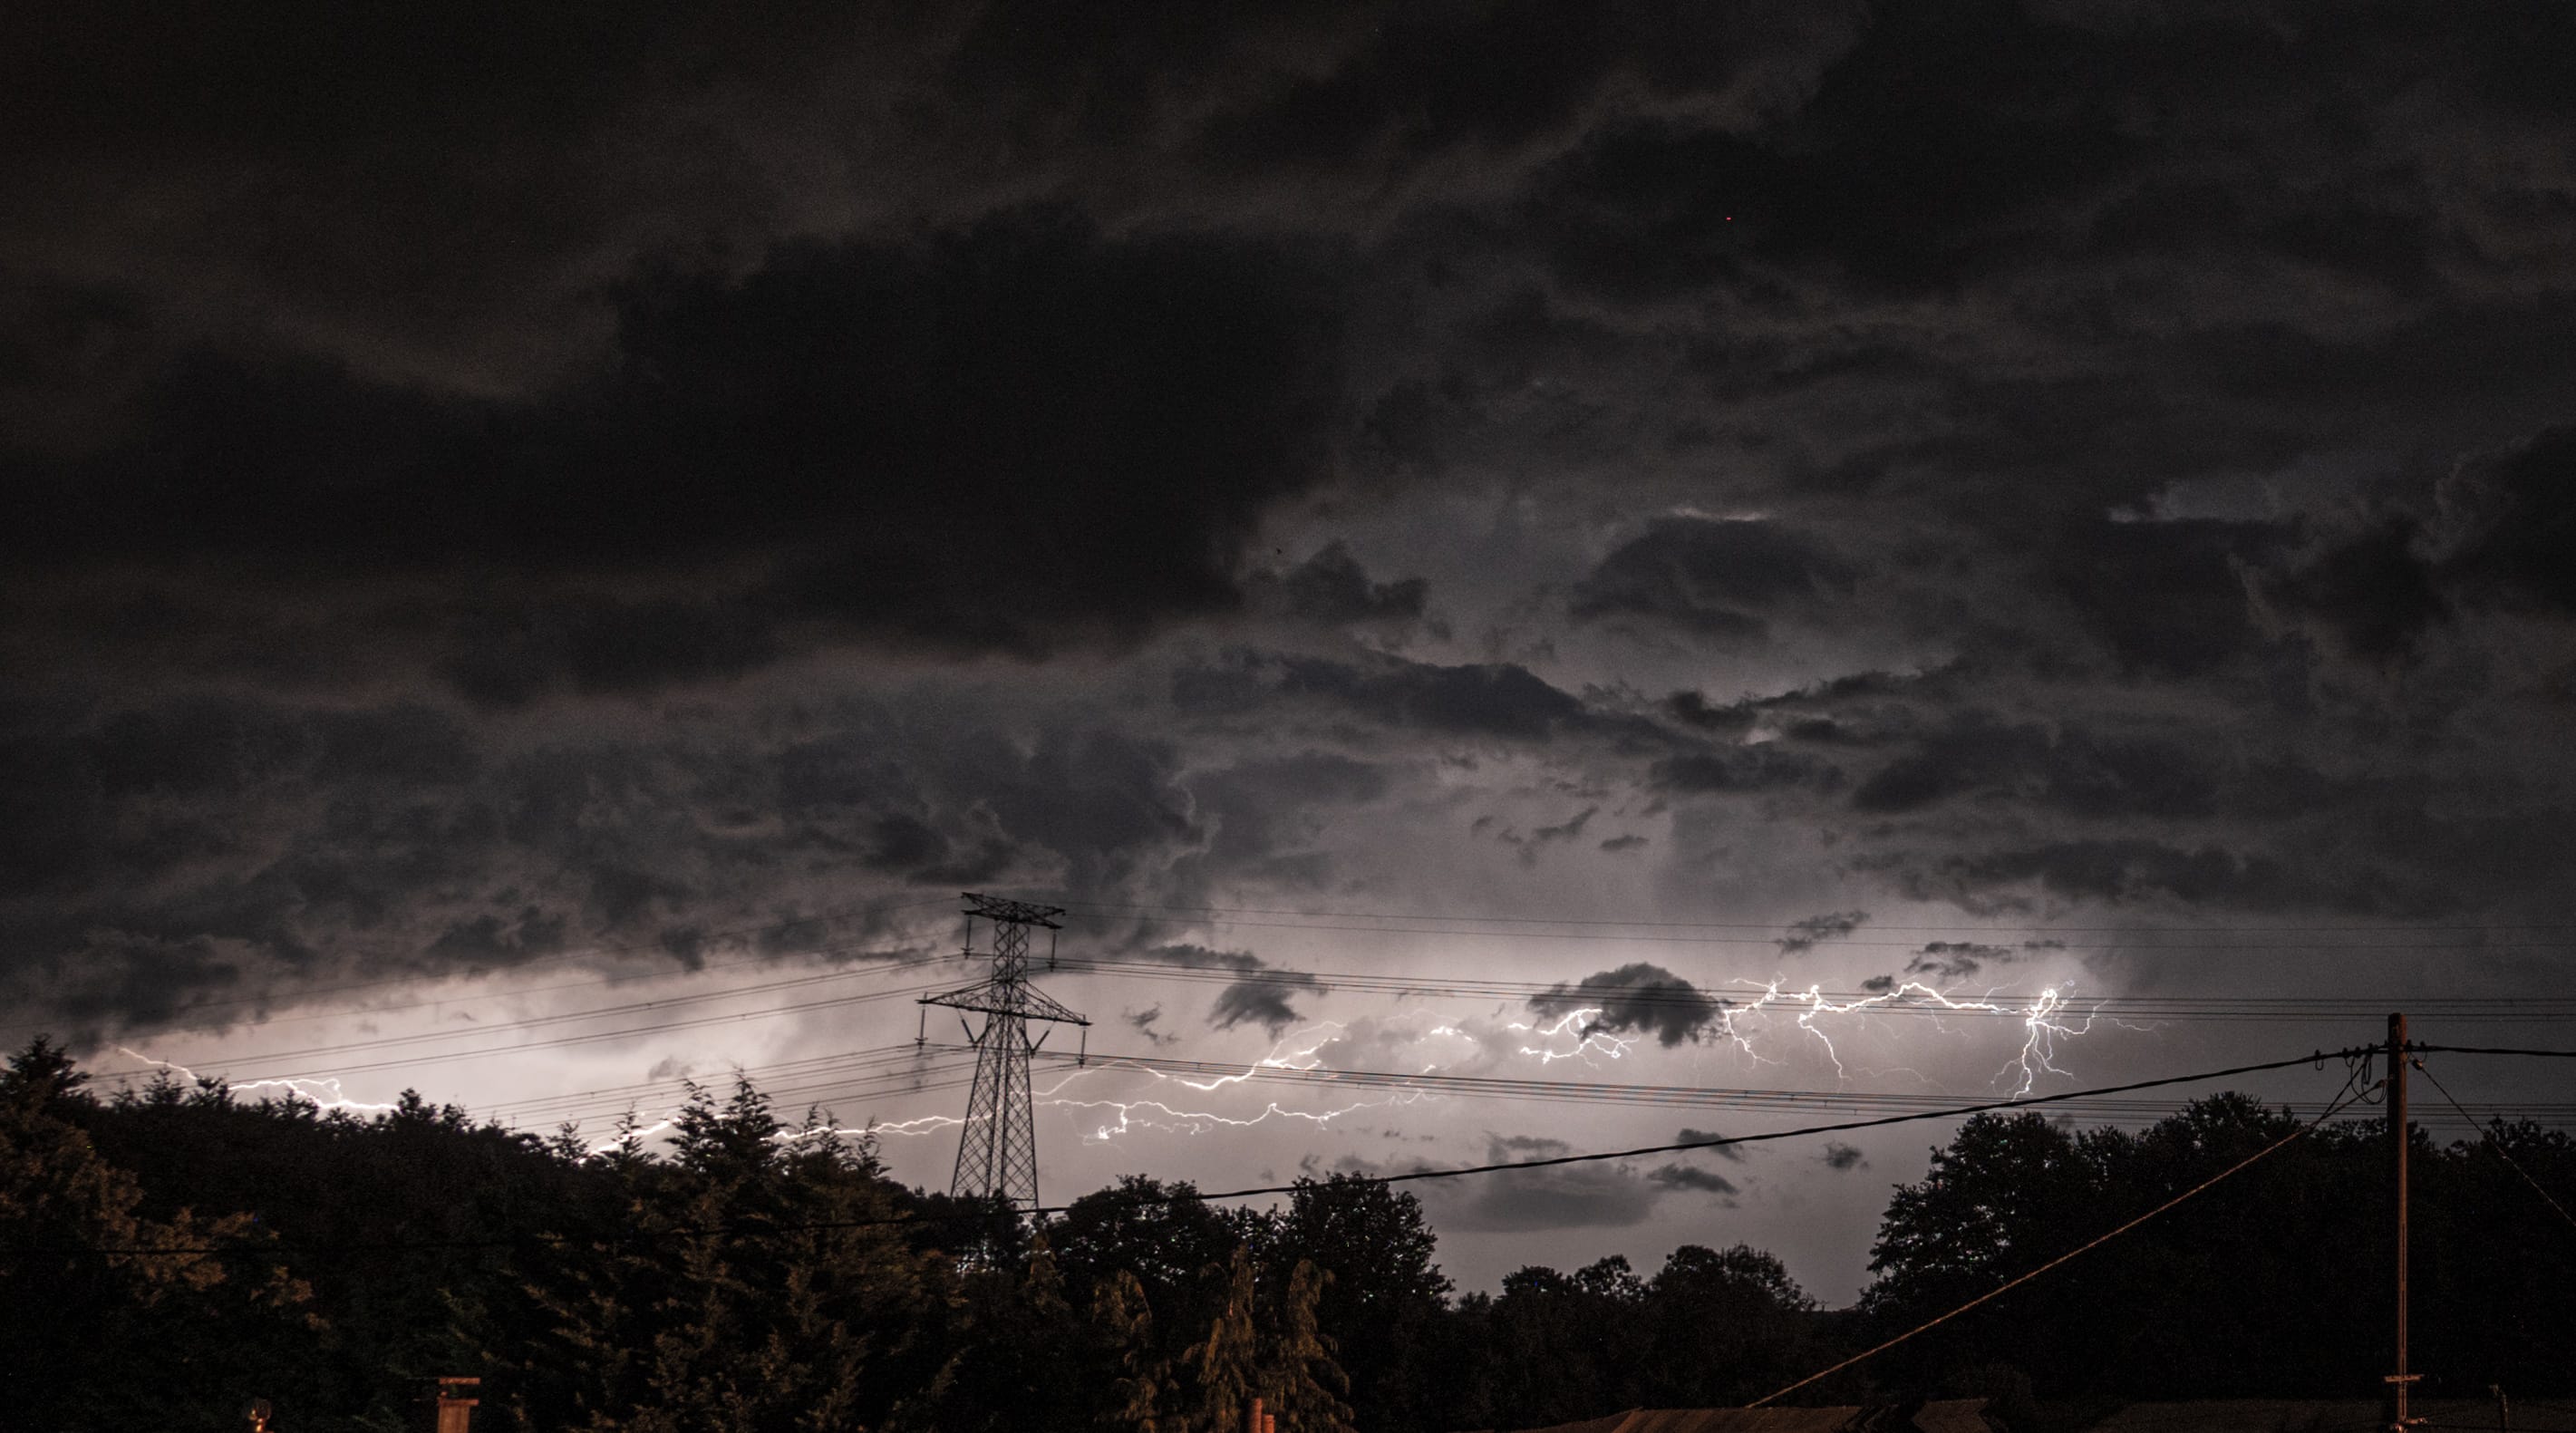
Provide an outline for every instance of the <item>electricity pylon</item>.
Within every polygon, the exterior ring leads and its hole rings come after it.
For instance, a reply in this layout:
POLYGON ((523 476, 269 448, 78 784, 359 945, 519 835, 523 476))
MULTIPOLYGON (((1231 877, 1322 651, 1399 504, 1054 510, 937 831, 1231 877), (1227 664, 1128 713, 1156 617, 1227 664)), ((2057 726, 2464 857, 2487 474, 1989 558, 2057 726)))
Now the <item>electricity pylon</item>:
POLYGON ((974 917, 981 915, 992 923, 992 974, 977 984, 922 998, 918 1004, 984 1013, 983 1029, 967 1031, 978 1057, 951 1188, 952 1195, 1003 1199, 1019 1210, 1038 1207, 1037 1162, 1029 1063, 1045 1037, 1029 1038, 1030 1022, 1068 1024, 1083 1028, 1086 1051, 1088 1020, 1026 982, 1031 926, 1050 930, 1049 967, 1054 965, 1053 943, 1062 909, 966 893, 967 934, 962 954, 973 956, 974 917))

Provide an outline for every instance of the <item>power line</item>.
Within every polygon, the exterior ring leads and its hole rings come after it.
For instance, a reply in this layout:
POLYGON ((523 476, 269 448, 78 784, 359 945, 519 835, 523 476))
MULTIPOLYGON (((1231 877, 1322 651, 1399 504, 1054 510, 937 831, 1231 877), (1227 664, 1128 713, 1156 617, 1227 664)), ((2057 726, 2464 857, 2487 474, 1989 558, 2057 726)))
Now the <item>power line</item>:
MULTIPOLYGON (((1164 1069, 1218 1074, 1232 1081, 1305 1084, 1325 1088, 1384 1088, 1389 1098, 1331 1111, 1279 1110, 1279 1115, 1336 1118, 1421 1100, 1525 1100, 1614 1106, 1619 1108, 1718 1111, 1761 1117, 1939 1108, 1958 1097, 1826 1090, 1688 1090, 1681 1087, 1633 1087, 1582 1082, 1531 1081, 1525 1090, 1451 1086, 1443 1077, 1338 1069, 1302 1072, 1194 1062, 1187 1066, 1165 1064, 1164 1069), (1680 1099, 1664 1093, 1683 1088, 1680 1099)), ((962 1087, 963 1064, 943 1062, 918 1069, 860 1072, 769 1090, 777 1104, 834 1107, 891 1096, 927 1096, 962 1087)), ((1212 1111, 1172 1106, 1147 1094, 1083 1099, 1062 1093, 1046 1102, 1119 1107, 1158 1106, 1173 1125, 1256 1123, 1269 1112, 1243 1119, 1212 1111)), ((2170 1116, 2171 1104, 2150 1099, 2083 1101, 2088 1118, 2116 1127, 2145 1127, 2170 1116)), ((2534 1118, 2557 1126, 2576 1121, 2576 1102, 2495 1103, 2482 1107, 2490 1116, 2534 1118)), ((555 1106, 555 1114, 587 1118, 624 1111, 630 1101, 578 1109, 555 1106)), ((2045 1109, 2056 1096, 2039 1095, 2031 1108, 2045 1109)), ((1095 1057, 1094 1072, 1119 1068, 1116 1060, 1104 1065, 1095 1057)), ((879 1110, 870 1119, 905 1122, 879 1110)), ((516 1117, 533 1118, 537 1111, 522 1109, 516 1117)))
POLYGON ((1847 1369, 1970 1311, 2069 1262, 2083 1254, 2158 1217, 2302 1137, 2357 1100, 2360 1068, 2356 1063, 2341 1093, 2319 1115, 2268 1145, 2166 1201, 2075 1248, 1894 1337, 1750 1402, 1747 1408, 1759 1408, 1837 1372, 1847 1369))
MULTIPOLYGON (((914 955, 880 964, 859 965, 781 980, 545 1015, 475 1026, 469 1029, 421 1032, 294 1049, 222 1056, 229 1065, 260 1067, 319 1056, 524 1030, 668 1007, 681 1007, 805 987, 859 976, 911 969, 940 963, 953 957, 942 955, 914 955)), ((338 1067, 338 1073, 370 1069, 573 1043, 590 1037, 431 1054, 418 1060, 338 1067)), ((747 1014, 781 1013, 851 1003, 848 999, 800 1004, 747 1014)), ((716 1022, 703 1020, 642 1026, 630 1034, 716 1022)))
POLYGON ((727 1014, 711 1015, 688 1020, 659 1022, 517 1044, 456 1051, 441 1051, 357 1064, 333 1066, 323 1075, 262 1075, 255 1079, 312 1079, 337 1078, 350 1074, 560 1048, 667 1032, 852 1006, 916 995, 941 988, 933 983, 727 1014))
MULTIPOLYGON (((508 973, 608 955, 655 951, 667 954, 669 948, 657 940, 594 945, 575 950, 534 957, 495 970, 468 968, 293 990, 294 999, 362 990, 429 983, 499 973, 508 973)), ((895 902, 873 902, 766 924, 731 928, 702 935, 701 941, 720 941, 793 929, 810 925, 826 925, 860 916, 945 904, 947 898, 927 898, 895 902)), ((276 998, 274 991, 258 994, 195 1002, 177 1014, 264 1002, 276 998)), ((47 1028, 53 1021, 0 1022, 0 1030, 31 1030, 47 1028)), ((425 958, 430 952, 414 952, 414 958, 425 958)), ((598 978, 603 981, 619 978, 613 975, 598 978)), ((339 1013, 374 1013, 366 1010, 339 1013)))
MULTIPOLYGON (((845 1063, 856 1065, 908 1058, 918 1052, 913 1041, 761 1066, 737 1068, 734 1072, 745 1078, 811 1074, 816 1068, 845 1063)), ((487 1107, 489 1112, 517 1114, 533 1109, 619 1096, 648 1094, 684 1084, 685 1077, 677 1079, 663 1079, 500 1102, 487 1107)))
MULTIPOLYGON (((1681 1107, 1771 1104, 1790 1109, 1873 1108, 1943 1108, 1958 1095, 1837 1090, 1823 1091, 1632 1083, 1359 1069, 1339 1067, 1254 1066, 1150 1055, 1114 1054, 1089 1057, 1093 1068, 1131 1067, 1159 1074, 1212 1076, 1228 1080, 1357 1088, 1414 1088, 1480 1095, 1681 1107)), ((2016 1095, 2036 1104, 2076 1096, 2016 1095)), ((1073 1057, 1060 1055, 1052 1058, 1063 1064, 1073 1057)))
MULTIPOLYGON (((1595 927, 1762 930, 1796 933, 1799 922, 1649 921, 1596 918, 1500 916, 1413 912, 1375 912, 1079 901, 1067 898, 1063 904, 1076 911, 1142 911, 1224 915, 1290 915, 1313 918, 1422 921, 1480 921, 1496 924, 1540 924, 1595 927)), ((2185 926, 2142 926, 1994 925, 1982 927, 1885 923, 1863 918, 1853 928, 1865 924, 1874 929, 1952 932, 1977 930, 2052 933, 2192 933, 2206 931, 2249 933, 2272 931, 2334 934, 2365 933, 2390 930, 2461 931, 2576 930, 2576 922, 2422 923, 2366 923, 2331 925, 2249 925, 2214 923, 2185 926)))
MULTIPOLYGON (((1744 935, 1629 934, 1597 929, 1549 930, 1503 928, 1499 919, 1476 926, 1351 924, 1322 920, 1209 920, 1199 917, 1138 915, 1131 918, 1148 923, 1186 926, 1220 925, 1232 929, 1286 929, 1378 935, 1697 946, 1777 946, 1776 937, 1744 935)), ((2313 940, 2243 942, 2164 941, 2150 944, 2097 942, 2103 949, 2132 953, 2142 952, 2231 954, 2252 951, 2417 954, 2449 952, 2474 953, 2514 950, 2576 950, 2576 938, 2544 941, 2387 942, 2358 944, 2348 938, 2321 938, 2313 940)), ((1925 942, 1829 938, 1816 945, 1919 949, 1925 942)), ((1981 932, 1964 926, 1953 932, 1971 940, 1981 932)), ((2190 928, 2175 928, 2169 934, 2182 934, 2190 928)))
MULTIPOLYGON (((1570 1165, 1868 1129, 1931 1119, 1955 1118, 2230 1077, 2245 1074, 2320 1063, 2329 1058, 2351 1058, 2365 1052, 2361 1047, 2172 1077, 2165 1077, 2055 1096, 2018 1098, 1781 1131, 1761 1132, 1586 1154, 1576 1154, 1368 1177, 1362 1182, 1388 1184, 1521 1169, 1570 1165)), ((1199 1197, 1212 1200, 1294 1192, 1294 1185, 1210 1193, 1199 1197)))
MULTIPOLYGON (((2563 1220, 2576 1227, 2576 1219, 2511 1154, 2492 1133, 2482 1144, 2493 1151, 2563 1220)), ((2455 1110, 2474 1125, 2475 1121, 2430 1069, 2419 1064, 2419 1068, 2455 1110)))
MULTIPOLYGON (((833 1106, 848 1101, 928 1094, 950 1087, 950 1076, 973 1067, 971 1061, 912 1062, 918 1058, 908 1047, 901 1057, 884 1056, 867 1063, 878 1066, 902 1064, 903 1068, 862 1071, 855 1067, 814 1083, 759 1085, 760 1092, 778 1107, 833 1106)), ((514 1125, 541 1120, 585 1124, 592 1119, 635 1111, 641 1105, 674 1106, 685 1102, 679 1089, 657 1084, 633 1095, 602 1100, 574 1098, 530 1102, 514 1107, 495 1106, 486 1112, 490 1117, 514 1125)))
POLYGON ((491 991, 395 1005, 370 1005, 339 1009, 314 1010, 296 1014, 263 1016, 255 1022, 261 1030, 288 1023, 379 1016, 421 1010, 438 1010, 457 1005, 479 1005, 521 1000, 533 996, 621 983, 679 976, 692 977, 715 971, 779 965, 798 957, 832 956, 858 949, 852 946, 825 946, 805 950, 746 957, 738 960, 707 962, 684 970, 646 973, 616 972, 558 984, 491 991))
MULTIPOLYGON (((2039 1012, 2028 1005, 1997 1004, 1994 993, 1965 1004, 1901 990, 1774 989, 1751 982, 1711 987, 1662 985, 1586 990, 1563 981, 1420 978, 1363 971, 1267 966, 1249 969, 1136 960, 1065 958, 1059 967, 1076 975, 1345 990, 1446 997, 1549 998, 1569 1006, 1586 1001, 1615 1001, 1623 1007, 1751 1012, 1772 1005, 1794 1013, 1814 1001, 1860 1007, 1867 1014, 2026 1019, 2039 1012)), ((2177 1021, 2346 1021, 2360 1013, 2385 1009, 2393 997, 2150 996, 2144 997, 2062 995, 2050 1013, 2066 1019, 2094 1015, 2177 1021)), ((2576 1019, 2576 998, 2493 996, 2414 1001, 2413 1008, 2434 1010, 2451 1019, 2537 1023, 2576 1019)), ((2000 998, 2036 1002, 2039 995, 2014 995, 2000 998)))

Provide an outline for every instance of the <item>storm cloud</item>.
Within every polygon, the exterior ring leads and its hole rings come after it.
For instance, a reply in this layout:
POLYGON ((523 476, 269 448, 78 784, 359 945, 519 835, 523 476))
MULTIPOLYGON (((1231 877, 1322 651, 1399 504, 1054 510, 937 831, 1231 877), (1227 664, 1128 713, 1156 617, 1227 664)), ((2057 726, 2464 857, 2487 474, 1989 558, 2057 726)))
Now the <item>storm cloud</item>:
POLYGON ((383 615, 470 699, 509 705, 556 687, 613 692, 737 674, 803 642, 841 639, 1036 656, 1062 640, 1114 640, 1240 601, 1233 559, 1267 505, 1315 481, 1334 382, 1320 305, 1293 261, 1215 238, 1111 239, 1065 211, 997 214, 917 244, 782 244, 746 273, 639 276, 620 303, 617 353, 601 370, 520 400, 478 400, 374 383, 344 366, 286 353, 185 353, 136 394, 132 433, 51 464, 27 453, 0 509, 6 559, 28 574, 123 562, 159 569, 253 563, 275 578, 325 585, 359 572, 447 583, 471 569, 491 596, 454 596, 383 615), (984 523, 1002 515, 1046 537, 993 564, 956 560, 984 523), (641 575, 688 586, 688 595, 616 596, 641 575))
MULTIPOLYGON (((1228 984, 1218 992, 1207 1019, 1212 1029, 1225 1030, 1248 1024, 1277 1037, 1302 1018, 1292 1001, 1300 994, 1324 994, 1330 989, 1318 978, 1305 972, 1273 970, 1249 951, 1212 949, 1187 942, 1151 947, 1139 953, 1144 959, 1186 968, 1235 971, 1248 977, 1228 984)), ((1151 1037, 1150 1021, 1137 1026, 1151 1037)))
POLYGON ((1741 1191, 1734 1182, 1711 1171, 1680 1164, 1666 1164, 1655 1168, 1646 1176, 1650 1181, 1673 1189, 1709 1194, 1730 1205, 1741 1191))
POLYGON ((1787 934, 1775 941, 1784 955, 1800 954, 1813 949, 1819 944, 1852 934, 1869 921, 1868 911, 1823 912, 1791 922, 1787 934))
POLYGON ((1628 616, 1665 621, 1713 639, 1757 639, 1768 635, 1764 614, 1784 605, 1849 591, 1856 577, 1852 568, 1804 535, 1763 520, 1658 519, 1646 534, 1615 550, 1576 586, 1570 610, 1577 619, 1628 616))
MULTIPOLYGON (((0 20, 0 1004, 32 1029, 201 1037, 212 1067, 273 1018, 374 1019, 323 994, 566 968, 583 978, 730 981, 747 966, 854 972, 953 950, 961 889, 1064 904, 1065 994, 1168 1056, 1230 1065, 1306 1021, 1371 1028, 1373 1069, 1608 1078, 1501 1032, 1589 1007, 1636 1083, 1846 1079, 1804 1032, 1757 1072, 1705 1035, 1731 991, 2048 977, 2090 994, 2365 989, 2415 953, 2293 947, 2290 927, 2441 926, 2446 990, 2502 1000, 2564 983, 2514 932, 2576 921, 2576 499, 2575 21, 2551 5, 1886 3, 1339 9, 1145 16, 1007 4, 727 15, 91 5, 0 20)), ((1590 1167, 1441 1193, 1445 1230, 1650 1229, 1721 1190, 1590 1167)), ((1840 1047, 1850 1067, 1984 1089, 1984 1047, 1870 1048, 1915 1028, 1895 1014, 1840 1047)), ((1376 1110, 1372 1132, 1486 1148, 1489 1111, 1428 1100, 1376 1110)), ((761 1054, 658 1044, 579 1089, 761 1054)), ((2149 1035, 2095 1034, 2085 1069, 2142 1069, 2149 1035)), ((1295 1129, 1331 1167, 1353 1120, 1295 1129)))
POLYGON ((1650 1033, 1663 1046, 1674 1046, 1694 1037, 1720 1016, 1724 1002, 1706 994, 1668 970, 1650 963, 1638 962, 1589 975, 1571 985, 1561 984, 1529 1000, 1530 1009, 1541 1016, 1557 1016, 1588 1009, 1595 1012, 1585 1023, 1586 1030, 1650 1033))

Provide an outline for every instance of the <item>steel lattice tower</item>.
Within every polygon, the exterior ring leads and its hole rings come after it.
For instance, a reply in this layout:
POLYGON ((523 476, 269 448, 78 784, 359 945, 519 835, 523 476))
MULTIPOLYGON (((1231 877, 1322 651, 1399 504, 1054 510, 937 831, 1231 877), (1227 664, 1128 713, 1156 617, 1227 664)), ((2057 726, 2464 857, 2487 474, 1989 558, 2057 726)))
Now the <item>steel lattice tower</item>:
POLYGON ((1071 1024, 1087 1032, 1088 1020, 1026 982, 1032 926, 1050 930, 1050 968, 1059 909, 965 892, 967 932, 963 955, 973 956, 974 917, 981 915, 992 924, 991 977, 974 985, 922 998, 918 1004, 984 1013, 983 1029, 967 1031, 978 1057, 951 1188, 952 1195, 1005 1199, 1017 1209, 1034 1209, 1038 1204, 1036 1143, 1029 1064, 1045 1037, 1030 1038, 1030 1023, 1071 1024))

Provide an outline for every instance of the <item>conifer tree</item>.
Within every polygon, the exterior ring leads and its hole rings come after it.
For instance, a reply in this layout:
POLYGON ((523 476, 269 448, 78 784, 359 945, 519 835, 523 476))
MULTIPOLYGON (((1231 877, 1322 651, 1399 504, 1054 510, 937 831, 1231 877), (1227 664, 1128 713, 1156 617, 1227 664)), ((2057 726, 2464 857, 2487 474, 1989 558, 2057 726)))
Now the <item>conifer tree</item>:
POLYGON ((908 1343, 907 1325, 926 1304, 923 1261, 886 1227, 894 1203, 869 1146, 846 1141, 817 1114, 789 1137, 759 1090, 740 1079, 727 1101, 696 1087, 675 1125, 672 1160, 656 1161, 634 1148, 630 1129, 607 1160, 627 1191, 625 1219, 576 1257, 530 1281, 527 1293, 551 1320, 551 1332, 520 1357, 532 1383, 548 1378, 570 1406, 522 1412, 524 1423, 638 1433, 691 1433, 703 1429, 787 1433, 872 1426, 903 1390, 897 1379, 870 1379, 887 1349, 908 1343))
POLYGON ((1194 1381, 1194 1403, 1186 1427, 1190 1433, 1230 1433, 1243 1427, 1250 1400, 1261 1391, 1262 1383, 1256 1327, 1256 1272, 1249 1249, 1238 1245, 1231 1258, 1222 1299, 1205 1338, 1190 1349, 1184 1359, 1194 1381))
POLYGON ((151 1427, 172 1402, 229 1395, 226 1380, 247 1351, 279 1365, 311 1357, 308 1287, 263 1259, 209 1254, 208 1246, 246 1244, 255 1231, 240 1214, 203 1221, 184 1209, 165 1222, 142 1217, 143 1192, 131 1174, 108 1163, 73 1116, 95 1111, 82 1075, 60 1049, 38 1037, 0 1073, 0 1351, 0 1403, 12 1428, 151 1427), (156 1375, 149 1383, 134 1376, 147 1367, 156 1375))
POLYGON ((1261 1386, 1268 1410, 1276 1415, 1281 1433, 1352 1433, 1351 1409, 1341 1396, 1348 1390, 1331 1338, 1322 1331, 1317 1309, 1330 1276, 1307 1260, 1299 1260, 1280 1295, 1277 1314, 1263 1348, 1261 1386))
POLYGON ((1118 1371, 1105 1419, 1110 1427, 1135 1433, 1161 1433, 1172 1424, 1165 1409, 1170 1387, 1170 1372, 1154 1345, 1151 1311, 1142 1282, 1130 1271, 1117 1270, 1104 1282, 1094 1302, 1093 1322, 1118 1352, 1118 1371))

